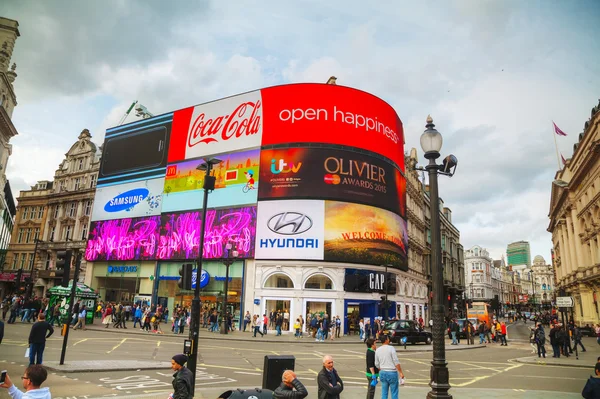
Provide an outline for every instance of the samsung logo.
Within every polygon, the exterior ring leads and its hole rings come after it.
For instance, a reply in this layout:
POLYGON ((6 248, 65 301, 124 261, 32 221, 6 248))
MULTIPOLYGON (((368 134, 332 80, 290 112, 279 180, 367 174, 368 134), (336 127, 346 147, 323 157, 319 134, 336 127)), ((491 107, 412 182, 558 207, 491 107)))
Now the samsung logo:
POLYGON ((104 207, 105 212, 117 212, 129 209, 135 206, 143 201, 147 198, 149 194, 149 190, 145 188, 137 188, 118 195, 112 199, 108 201, 104 207))

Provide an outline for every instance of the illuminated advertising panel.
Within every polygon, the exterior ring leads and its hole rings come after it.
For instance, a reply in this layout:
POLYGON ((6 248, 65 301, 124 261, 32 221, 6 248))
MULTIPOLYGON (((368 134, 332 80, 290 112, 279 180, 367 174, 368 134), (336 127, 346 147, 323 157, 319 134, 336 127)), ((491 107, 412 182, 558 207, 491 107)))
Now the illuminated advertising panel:
POLYGON ((399 170, 386 161, 363 154, 345 150, 322 148, 296 148, 262 150, 261 157, 259 199, 288 198, 314 198, 362 203, 388 209, 405 217, 405 205, 406 189, 405 178, 399 170))
POLYGON ((407 249, 408 245, 407 222, 396 213, 366 205, 329 201, 325 201, 325 233, 324 260, 330 261, 382 265, 388 265, 406 271, 408 270, 407 249))
POLYGON ((114 128, 107 130, 102 152, 101 162, 98 177, 98 185, 104 185, 143 180, 154 178, 164 178, 171 130, 172 113, 114 128))
POLYGON ((186 159, 203 157, 212 154, 216 154, 257 147, 261 146, 262 126, 262 108, 261 90, 250 92, 176 111, 173 118, 173 129, 167 162, 171 163, 186 159))
MULTIPOLYGON (((118 260, 178 260, 195 259, 198 255, 201 212, 170 213, 157 216, 92 222, 86 250, 86 260, 91 261, 118 260)), ((241 258, 249 258, 254 256, 254 247, 256 228, 256 206, 225 209, 208 209, 207 216, 205 238, 205 258, 218 258, 222 256, 228 242, 235 244, 241 258)))
POLYGON ((404 141, 402 124, 393 108, 384 101, 366 92, 342 86, 318 84, 297 84, 271 87, 261 90, 264 107, 264 125, 262 139, 262 146, 299 142, 336 144, 359 148, 380 154, 396 163, 400 169, 404 171, 404 141))
POLYGON ((164 178, 158 178, 149 180, 97 187, 95 197, 92 214, 92 221, 160 215, 161 211, 162 195, 164 184, 164 178))
MULTIPOLYGON (((217 158, 223 162, 214 166, 213 174, 216 178, 215 190, 210 193, 207 206, 216 208, 256 203, 259 178, 260 149, 254 149, 238 152, 218 155, 217 158)), ((205 172, 196 168, 203 162, 200 158, 193 160, 187 160, 168 165, 164 185, 164 192, 162 208, 162 213, 199 209, 203 207, 203 189, 205 172)))
POLYGON ((317 200, 288 200, 286 201, 264 201, 258 203, 258 210, 256 244, 256 259, 308 259, 323 260, 324 228, 324 202, 317 200))

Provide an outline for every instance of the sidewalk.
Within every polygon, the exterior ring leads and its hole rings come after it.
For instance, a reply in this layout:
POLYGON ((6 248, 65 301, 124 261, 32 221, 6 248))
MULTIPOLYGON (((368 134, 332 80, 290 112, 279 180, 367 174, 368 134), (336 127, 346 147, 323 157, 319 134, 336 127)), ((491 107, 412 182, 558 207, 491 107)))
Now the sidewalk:
MULTIPOLYGON (((211 340, 217 337, 220 341, 245 342, 289 343, 294 342, 308 344, 310 343, 327 345, 344 344, 356 344, 364 346, 364 342, 359 339, 358 335, 345 336, 321 343, 317 342, 312 338, 307 337, 305 333, 304 338, 295 338, 292 333, 284 333, 280 336, 275 336, 275 331, 271 331, 263 337, 259 336, 254 338, 252 333, 236 331, 226 335, 218 333, 210 333, 204 328, 200 328, 199 340, 211 340)), ((162 334, 151 332, 142 331, 138 328, 133 328, 130 322, 128 329, 116 329, 112 327, 106 328, 99 324, 86 325, 87 331, 91 331, 118 334, 125 334, 133 336, 158 336, 169 339, 188 339, 188 329, 182 334, 174 334, 168 329, 164 328, 162 334)), ((473 345, 467 345, 463 339, 460 344, 456 346, 450 345, 452 340, 446 339, 446 351, 474 349, 482 348, 486 346, 477 344, 473 345)), ((408 344, 405 351, 433 351, 433 345, 413 344, 415 345, 408 344)), ((396 346, 400 350, 404 351, 404 346, 396 346)), ((167 326, 167 324, 161 324, 161 329, 167 326)))
MULTIPOLYGON (((454 398, 461 399, 478 399, 484 397, 487 399, 544 399, 560 397, 562 399, 577 398, 581 398, 581 393, 576 393, 541 391, 529 391, 513 389, 497 389, 451 388, 449 392, 454 398)), ((416 387, 406 386, 400 388, 399 396, 403 399, 421 399, 425 398, 430 389, 429 387, 416 387)), ((220 388, 198 388, 194 399, 215 399, 228 390, 236 389, 233 387, 224 387, 220 388)), ((366 387, 346 386, 341 396, 345 399, 363 399, 366 394, 366 387)), ((164 392, 155 394, 143 395, 136 395, 114 396, 111 398, 148 399, 163 399, 169 394, 164 392)), ((317 398, 317 386, 306 386, 309 393, 308 398, 317 398)), ((379 385, 376 390, 375 397, 381 396, 381 391, 379 385)), ((92 399, 95 397, 91 396, 88 398, 92 399)))

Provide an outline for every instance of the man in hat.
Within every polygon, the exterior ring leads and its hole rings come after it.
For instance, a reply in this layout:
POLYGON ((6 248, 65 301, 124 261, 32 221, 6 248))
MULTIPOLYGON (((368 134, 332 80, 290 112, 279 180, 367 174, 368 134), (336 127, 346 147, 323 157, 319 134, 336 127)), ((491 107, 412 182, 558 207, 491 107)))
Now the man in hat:
POLYGON ((173 356, 171 362, 171 367, 175 372, 173 375, 174 378, 172 383, 173 385, 174 391, 169 397, 173 399, 193 399, 192 390, 193 376, 190 370, 183 365, 188 361, 188 357, 183 354, 178 354, 173 356))

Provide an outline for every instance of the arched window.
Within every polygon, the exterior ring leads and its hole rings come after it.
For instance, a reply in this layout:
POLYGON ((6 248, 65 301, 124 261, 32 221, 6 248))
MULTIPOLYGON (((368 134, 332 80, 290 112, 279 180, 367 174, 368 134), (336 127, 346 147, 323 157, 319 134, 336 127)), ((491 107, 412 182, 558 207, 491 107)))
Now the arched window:
POLYGON ((312 289, 329 290, 333 288, 333 283, 331 279, 327 276, 322 274, 314 274, 307 279, 304 286, 305 289, 312 289))
POLYGON ((277 273, 270 276, 266 281, 263 288, 294 288, 294 284, 290 277, 285 274, 281 273, 277 273))

